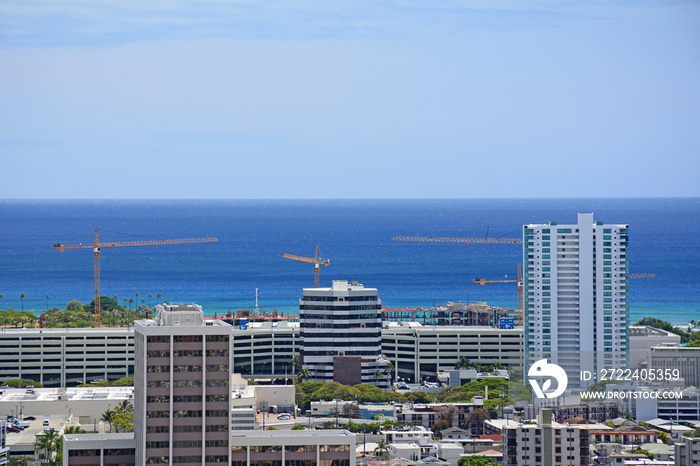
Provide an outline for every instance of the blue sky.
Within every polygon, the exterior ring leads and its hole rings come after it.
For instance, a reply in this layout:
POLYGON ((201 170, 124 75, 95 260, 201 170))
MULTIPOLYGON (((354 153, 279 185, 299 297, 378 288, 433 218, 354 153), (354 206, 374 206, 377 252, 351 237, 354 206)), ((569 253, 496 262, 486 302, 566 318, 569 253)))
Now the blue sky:
POLYGON ((411 198, 700 196, 700 3, 676 1, 351 1, 23 1, 0 3, 0 198, 411 198))

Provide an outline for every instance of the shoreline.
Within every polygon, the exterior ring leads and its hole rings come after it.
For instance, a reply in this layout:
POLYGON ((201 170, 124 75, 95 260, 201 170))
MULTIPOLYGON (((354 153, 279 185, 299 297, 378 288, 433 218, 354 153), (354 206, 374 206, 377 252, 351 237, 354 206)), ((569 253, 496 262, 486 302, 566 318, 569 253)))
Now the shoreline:
MULTIPOLYGON (((646 303, 630 306, 630 324, 632 325, 645 317, 656 318, 669 323, 674 326, 685 330, 690 320, 700 318, 700 307, 689 303, 669 304, 646 303)), ((202 300, 189 300, 185 302, 201 305, 205 316, 224 315, 231 311, 234 315, 238 310, 246 310, 252 313, 256 310, 254 306, 226 306, 222 302, 202 300)), ((287 303, 272 304, 258 307, 258 313, 271 313, 275 311, 282 315, 289 316, 299 316, 299 310, 298 305, 294 306, 287 303)), ((414 309, 420 307, 427 309, 433 307, 431 301, 430 305, 423 305, 392 303, 382 306, 392 309, 414 309)), ((44 310, 29 309, 25 311, 31 311, 38 317, 44 310)), ((507 306, 490 305, 494 307, 502 307, 507 310, 511 308, 507 306)), ((186 303, 183 301, 173 301, 170 303, 186 303)), ((444 305, 455 300, 436 304, 444 305)), ((14 308, 15 312, 22 310, 14 308)))

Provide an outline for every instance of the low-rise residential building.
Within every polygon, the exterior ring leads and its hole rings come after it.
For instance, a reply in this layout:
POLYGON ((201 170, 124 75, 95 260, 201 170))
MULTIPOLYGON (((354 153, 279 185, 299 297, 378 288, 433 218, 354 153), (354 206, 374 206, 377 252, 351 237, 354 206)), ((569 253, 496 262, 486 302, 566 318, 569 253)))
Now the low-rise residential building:
POLYGON ((421 448, 419 444, 415 443, 406 443, 403 442, 399 443, 390 443, 388 447, 388 455, 390 459, 401 458, 416 461, 421 458, 421 448))
POLYGON ((317 465, 354 466, 356 453, 356 436, 346 430, 299 431, 256 431, 236 431, 231 434, 231 466, 243 466, 268 464, 291 465, 317 465))
POLYGON ((421 427, 415 427, 409 430, 384 430, 379 433, 385 437, 387 443, 391 444, 394 443, 414 443, 423 446, 432 443, 433 439, 433 432, 428 429, 421 427))
POLYGON ((571 465, 588 466, 590 458, 589 449, 589 429, 578 426, 563 425, 554 421, 551 410, 543 409, 536 424, 523 424, 516 427, 505 427, 504 432, 504 464, 511 466, 524 466, 537 465, 558 466, 571 465))
POLYGON ((653 429, 649 429, 639 426, 623 426, 610 429, 598 429, 592 428, 590 431, 591 440, 595 442, 605 443, 612 442, 626 445, 656 442, 659 432, 653 429))
POLYGON ((472 403, 461 402, 455 403, 437 403, 424 405, 418 404, 414 405, 412 409, 403 408, 396 416, 398 421, 407 422, 414 425, 430 428, 438 421, 443 420, 447 421, 452 426, 459 426, 472 411, 476 409, 483 409, 484 405, 484 401, 482 397, 475 396, 472 403))
MULTIPOLYGON (((554 418, 557 422, 563 422, 569 419, 579 417, 590 423, 602 423, 625 415, 626 412, 623 404, 617 401, 582 401, 579 397, 571 396, 567 396, 564 403, 557 403, 557 405, 546 407, 552 411, 554 418), (573 401, 567 402, 569 400, 573 401)), ((538 406, 530 404, 525 406, 524 417, 528 419, 534 419, 541 408, 538 406)))
POLYGON ((675 466, 694 466, 700 463, 700 438, 696 437, 683 437, 674 444, 674 454, 675 466))

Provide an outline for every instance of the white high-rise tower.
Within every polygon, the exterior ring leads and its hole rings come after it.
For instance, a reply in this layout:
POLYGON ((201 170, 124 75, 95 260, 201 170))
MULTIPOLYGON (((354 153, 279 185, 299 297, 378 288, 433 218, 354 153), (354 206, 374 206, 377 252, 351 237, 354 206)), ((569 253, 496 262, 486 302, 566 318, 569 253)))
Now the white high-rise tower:
POLYGON ((561 366, 567 373, 570 388, 584 387, 591 383, 579 380, 581 371, 595 372, 605 368, 623 369, 629 367, 628 246, 628 225, 610 225, 593 221, 593 214, 578 214, 578 224, 562 225, 552 222, 548 225, 534 224, 524 226, 523 239, 524 347, 525 375, 532 362, 545 358, 561 366))

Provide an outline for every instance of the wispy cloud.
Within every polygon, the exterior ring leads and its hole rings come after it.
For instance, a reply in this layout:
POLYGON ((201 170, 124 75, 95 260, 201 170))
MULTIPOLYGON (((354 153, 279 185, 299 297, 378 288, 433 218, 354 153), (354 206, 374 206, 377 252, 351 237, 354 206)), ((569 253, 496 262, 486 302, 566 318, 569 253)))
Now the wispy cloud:
POLYGON ((90 1, 14 0, 0 3, 0 46, 8 47, 27 46, 105 46, 158 40, 221 37, 241 39, 285 39, 375 37, 409 34, 429 34, 497 27, 549 27, 573 20, 573 14, 581 14, 581 4, 543 0, 527 2, 508 0, 493 1, 475 0, 471 1, 447 0, 429 2, 409 0, 378 2, 366 0, 355 1, 285 0, 271 1, 233 0, 105 1, 90 1))

